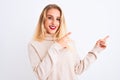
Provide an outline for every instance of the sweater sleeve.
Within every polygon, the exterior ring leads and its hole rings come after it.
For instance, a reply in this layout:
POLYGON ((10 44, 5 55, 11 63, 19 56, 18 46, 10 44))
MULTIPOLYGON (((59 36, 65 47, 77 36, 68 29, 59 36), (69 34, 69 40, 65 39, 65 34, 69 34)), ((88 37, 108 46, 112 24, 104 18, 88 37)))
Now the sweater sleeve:
POLYGON ((75 66, 75 72, 76 74, 80 74, 84 72, 90 65, 91 64, 97 59, 97 58, 96 54, 92 52, 88 52, 88 53, 84 58, 84 59, 78 61, 76 65, 75 66))
POLYGON ((38 79, 39 80, 46 80, 46 79, 49 75, 53 69, 55 64, 56 64, 57 58, 59 54, 59 49, 60 51, 61 47, 59 44, 55 43, 49 48, 48 52, 47 50, 47 54, 42 60, 40 57, 35 47, 33 46, 35 45, 30 44, 28 45, 28 49, 29 57, 33 70, 35 73, 38 79))
POLYGON ((99 53, 105 49, 100 48, 99 46, 95 46, 91 51, 89 51, 87 55, 81 60, 77 57, 77 63, 75 67, 75 72, 76 74, 80 74, 84 72, 90 65, 91 64, 97 59, 99 53))

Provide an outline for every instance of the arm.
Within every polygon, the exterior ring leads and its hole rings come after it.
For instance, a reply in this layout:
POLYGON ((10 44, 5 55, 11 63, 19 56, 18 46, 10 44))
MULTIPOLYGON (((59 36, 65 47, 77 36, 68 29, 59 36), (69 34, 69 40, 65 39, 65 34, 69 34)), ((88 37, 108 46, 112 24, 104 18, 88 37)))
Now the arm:
POLYGON ((110 36, 106 36, 106 37, 97 41, 93 49, 89 52, 88 53, 84 59, 79 61, 75 67, 75 71, 77 74, 81 74, 83 72, 88 68, 90 64, 94 62, 97 58, 97 55, 106 48, 106 39, 110 36))
POLYGON ((61 47, 59 44, 55 43, 49 48, 47 55, 42 59, 40 57, 34 45, 33 44, 29 44, 28 47, 29 56, 30 60, 33 70, 37 76, 38 78, 38 80, 45 80, 49 75, 53 69, 55 64, 56 64, 57 58, 59 54, 59 49, 60 51, 61 47))
POLYGON ((89 51, 91 52, 88 52, 88 53, 84 58, 83 60, 79 60, 78 58, 77 62, 78 61, 76 65, 75 66, 75 72, 76 74, 80 74, 84 72, 90 65, 91 64, 97 59, 97 55, 93 52, 89 51))

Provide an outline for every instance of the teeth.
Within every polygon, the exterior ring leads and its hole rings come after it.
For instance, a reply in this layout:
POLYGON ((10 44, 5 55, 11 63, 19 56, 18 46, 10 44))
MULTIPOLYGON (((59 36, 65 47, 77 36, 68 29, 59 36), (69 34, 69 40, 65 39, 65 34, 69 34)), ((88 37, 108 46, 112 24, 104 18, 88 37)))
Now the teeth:
POLYGON ((57 28, 54 26, 50 26, 50 28, 55 29, 53 28, 57 28))
POLYGON ((53 25, 51 28, 55 28, 53 25))

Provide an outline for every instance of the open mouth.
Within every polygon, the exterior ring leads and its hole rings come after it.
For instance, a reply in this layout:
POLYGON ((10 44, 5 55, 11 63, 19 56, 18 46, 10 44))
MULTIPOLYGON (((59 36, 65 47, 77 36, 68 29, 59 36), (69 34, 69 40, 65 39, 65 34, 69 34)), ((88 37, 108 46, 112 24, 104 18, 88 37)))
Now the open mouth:
POLYGON ((49 26, 49 27, 51 30, 55 30, 56 28, 56 26, 52 25, 53 26, 49 26))

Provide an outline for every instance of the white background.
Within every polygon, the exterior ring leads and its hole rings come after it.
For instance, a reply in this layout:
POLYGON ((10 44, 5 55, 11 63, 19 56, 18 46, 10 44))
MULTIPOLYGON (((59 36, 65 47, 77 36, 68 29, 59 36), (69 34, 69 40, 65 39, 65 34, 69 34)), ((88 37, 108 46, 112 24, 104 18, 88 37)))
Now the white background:
POLYGON ((120 28, 119 30, 120 24, 120 1, 118 0, 67 0, 69 1, 61 0, 0 0, 0 80, 35 80, 34 74, 33 74, 29 60, 27 50, 27 45, 31 38, 38 20, 40 14, 42 10, 47 4, 51 3, 55 3, 59 5, 63 10, 65 16, 68 29, 68 31, 71 31, 72 33, 70 37, 76 41, 76 45, 79 52, 80 56, 85 56, 88 51, 91 50, 95 43, 99 38, 102 38, 107 35, 110 35, 110 37, 107 41, 108 45, 107 49, 100 54, 96 62, 85 72, 77 79, 86 80, 120 80, 120 50, 120 28))

